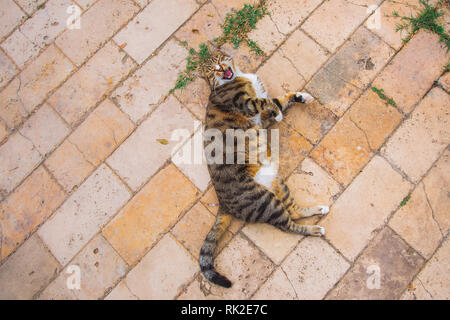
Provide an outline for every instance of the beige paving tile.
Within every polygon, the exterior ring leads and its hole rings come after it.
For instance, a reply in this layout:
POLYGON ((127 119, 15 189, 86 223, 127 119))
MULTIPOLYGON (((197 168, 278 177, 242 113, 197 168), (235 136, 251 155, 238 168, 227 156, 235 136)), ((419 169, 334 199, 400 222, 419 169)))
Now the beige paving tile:
POLYGON ((108 225, 103 230, 103 234, 106 238, 125 260, 130 265, 136 264, 142 256, 157 243, 157 242, 178 220, 182 212, 192 204, 197 196, 197 190, 172 164, 161 171, 145 185, 108 225))
POLYGON ((166 235, 140 262, 127 276, 126 280, 126 284, 135 295, 141 299, 173 299, 184 285, 190 280, 199 269, 198 265, 184 248, 173 239, 170 235, 166 235))
POLYGON ((439 83, 446 89, 444 90, 450 91, 450 72, 448 72, 439 79, 439 83))
POLYGON ((68 140, 66 140, 61 144, 45 162, 45 165, 67 192, 71 191, 75 187, 80 185, 81 183, 95 168, 92 164, 88 162, 82 153, 78 150, 76 146, 68 140))
POLYGON ((448 233, 450 226, 450 217, 447 212, 450 212, 450 200, 448 196, 450 181, 450 151, 447 149, 438 161, 432 168, 426 177, 422 180, 426 194, 428 200, 433 212, 435 220, 439 224, 440 228, 444 234, 448 233))
POLYGON ((31 14, 47 0, 16 0, 16 4, 17 3, 24 9, 26 13, 31 14))
POLYGON ((365 89, 378 73, 383 68, 395 51, 371 32, 364 27, 360 27, 329 61, 326 63, 325 68, 336 75, 343 80, 356 86, 361 89, 365 89))
POLYGON ((201 203, 214 215, 216 215, 218 211, 219 205, 216 193, 214 189, 214 187, 210 187, 209 189, 200 200, 201 203))
POLYGON ((331 0, 323 3, 306 21, 302 26, 302 28, 322 45, 333 52, 337 49, 365 18, 369 15, 366 7, 359 6, 350 2, 343 0, 331 0))
POLYGON ((18 73, 18 69, 16 67, 8 57, 0 50, 0 89, 6 86, 13 77, 18 73))
POLYGON ((123 25, 140 9, 132 1, 126 0, 99 0, 81 17, 81 29, 67 29, 56 41, 57 46, 75 63, 79 65, 90 55, 96 50, 123 25))
POLYGON ((327 297, 327 299, 388 299, 390 300, 399 298, 401 293, 424 263, 423 258, 412 249, 396 234, 386 227, 380 233, 369 245, 358 259, 353 267, 327 297), (376 279, 379 275, 379 288, 376 279))
POLYGON ((359 97, 362 92, 360 89, 343 80, 337 75, 322 67, 312 78, 305 88, 311 94, 325 107, 332 111, 332 112, 338 116, 342 116, 354 101, 359 97))
POLYGON ((233 45, 227 43, 220 49, 227 53, 232 57, 235 64, 243 72, 251 73, 255 73, 256 69, 259 67, 266 57, 262 55, 258 55, 251 51, 251 50, 247 45, 243 44, 236 50, 233 45))
POLYGON ((333 127, 337 120, 337 117, 332 112, 325 108, 316 100, 313 103, 304 105, 305 104, 296 104, 289 108, 284 116, 285 122, 313 143, 318 143, 321 138, 333 127))
POLYGON ((27 62, 31 63, 30 59, 35 56, 37 56, 41 48, 37 45, 33 43, 18 29, 5 40, 1 45, 1 46, 5 51, 13 60, 18 66, 22 68, 27 62))
POLYGON ((350 266, 348 262, 341 256, 328 244, 320 238, 306 237, 288 257, 283 263, 282 267, 286 274, 289 281, 297 294, 298 299, 302 300, 319 299, 323 298, 325 295, 344 274, 350 266))
POLYGON ((386 156, 395 165, 399 167, 414 181, 418 181, 421 177, 431 166, 450 141, 450 133, 449 129, 450 117, 447 108, 450 102, 449 96, 442 90, 436 87, 431 90, 412 113, 410 118, 404 121, 382 150, 382 154, 386 156))
POLYGON ((125 281, 121 281, 105 298, 105 300, 138 300, 138 298, 131 292, 127 286, 125 281))
POLYGON ((32 299, 35 294, 46 286, 56 274, 60 268, 58 263, 44 247, 40 239, 38 239, 37 235, 33 235, 18 249, 16 253, 9 258, 5 263, 0 266, 0 283, 2 290, 0 290, 0 298, 3 300, 27 300, 32 299))
POLYGON ((181 141, 170 141, 174 130, 181 130, 185 129, 187 133, 192 134, 194 129, 194 119, 186 109, 184 109, 174 97, 169 97, 166 102, 160 105, 147 120, 145 120, 131 136, 108 158, 107 162, 126 182, 135 191, 164 164, 175 150, 177 146, 182 146, 181 141), (161 144, 157 139, 166 139, 168 144, 161 144))
POLYGON ((245 239, 241 235, 237 235, 219 255, 215 260, 216 270, 228 278, 234 284, 231 288, 227 289, 211 284, 205 279, 203 275, 198 276, 195 281, 185 288, 179 298, 183 300, 188 299, 200 300, 209 299, 242 299, 249 298, 269 275, 275 266, 245 239))
POLYGON ((334 197, 341 191, 338 183, 332 179, 330 175, 321 168, 309 158, 306 158, 298 167, 296 171, 292 174, 286 182, 290 190, 292 195, 300 206, 309 207, 321 205, 326 205, 331 206, 334 201, 334 197))
POLYGON ((413 282, 411 287, 405 292, 402 298, 407 299, 427 300, 431 299, 436 300, 448 300, 450 295, 448 289, 450 285, 448 275, 450 271, 450 259, 449 255, 450 249, 450 241, 447 239, 438 250, 434 256, 430 260, 425 267, 419 274, 413 282))
POLYGON ((61 31, 65 29, 67 20, 69 16, 67 13, 67 8, 75 3, 70 0, 49 0, 40 9, 35 12, 33 16, 24 23, 20 28, 21 33, 34 44, 42 48, 51 43, 61 31))
POLYGON ((421 8, 418 1, 414 0, 401 0, 397 1, 384 1, 382 5, 377 10, 377 11, 365 24, 370 30, 382 38, 384 41, 397 50, 403 45, 402 39, 406 39, 409 34, 405 31, 396 31, 397 25, 403 22, 400 18, 405 17, 416 16, 418 11, 417 8, 421 8), (394 12, 398 13, 398 17, 394 16, 394 12))
POLYGON ((111 42, 109 42, 100 50, 53 94, 48 101, 60 114, 64 119, 72 125, 76 124, 84 114, 92 108, 103 96, 111 91, 114 87, 124 76, 128 74, 135 65, 131 60, 126 58, 126 54, 120 51, 118 47, 111 42))
POLYGON ((35 60, 10 83, 0 94, 0 116, 7 124, 11 128, 17 126, 28 113, 35 109, 36 106, 42 103, 47 94, 61 83, 70 73, 73 69, 73 66, 52 44, 35 60))
POLYGON ((2 233, 1 260, 5 259, 19 245, 41 224, 42 224, 65 199, 65 195, 63 191, 52 179, 44 168, 41 166, 31 174, 19 188, 0 204, 0 218, 2 233))
POLYGON ((407 113, 411 112, 415 104, 420 100, 443 71, 442 67, 448 63, 449 56, 436 34, 420 31, 408 43, 396 56, 392 61, 373 83, 374 87, 384 90, 386 95, 394 99, 399 108, 407 113))
POLYGON ((37 232, 54 255, 62 265, 66 265, 76 254, 107 222, 130 197, 129 192, 114 175, 108 167, 101 165, 59 209, 55 213, 37 232))
POLYGON ((115 148, 119 146, 126 137, 130 134, 134 127, 131 121, 108 99, 105 99, 69 137, 70 142, 76 145, 77 149, 82 152, 87 161, 95 166, 99 165, 106 157, 110 155, 115 148))
MULTIPOLYGON (((6 126, 3 122, 4 121, 0 121, 0 143, 3 142, 4 139, 8 136, 9 132, 8 128, 6 126)), ((0 197, 1 199, 1 195, 0 197)))
POLYGON ((91 7, 94 3, 96 3, 97 0, 77 0, 77 2, 82 8, 86 10, 87 9, 91 7))
POLYGON ((297 72, 289 60, 284 57, 277 51, 272 56, 258 71, 257 74, 265 85, 268 92, 271 97, 276 97, 284 94, 288 92, 295 92, 300 90, 305 84, 305 80, 297 72))
POLYGON ((49 152, 66 137, 69 132, 69 130, 60 117, 51 108, 48 104, 44 104, 41 108, 28 119, 20 130, 20 133, 25 137, 30 140, 39 152, 43 155, 47 154, 49 152))
POLYGON ((175 36, 181 41, 186 41, 188 46, 189 47, 198 50, 200 44, 207 41, 211 41, 222 34, 222 30, 220 26, 220 18, 216 10, 212 4, 208 3, 198 10, 175 34, 175 36))
POLYGON ((350 260, 354 259, 370 240, 373 231, 383 226, 389 216, 397 207, 405 196, 407 195, 411 185, 396 172, 391 167, 382 157, 375 156, 364 169, 361 173, 344 192, 336 202, 329 213, 321 223, 326 231, 325 237, 330 240, 335 247, 350 260))
POLYGON ((279 267, 258 290, 252 298, 252 300, 294 300, 298 299, 297 295, 292 285, 286 275, 283 269, 279 267))
POLYGON ((0 194, 5 195, 15 188, 20 182, 23 179, 36 167, 41 160, 41 156, 32 143, 21 135, 20 133, 16 132, 15 134, 11 135, 5 143, 0 146, 0 194))
POLYGON ((291 233, 284 232, 268 224, 255 224, 248 224, 241 230, 245 235, 276 264, 280 264, 282 261, 297 244, 302 237, 291 233))
POLYGON ((145 115, 154 110, 164 97, 168 94, 170 89, 174 86, 179 73, 183 70, 185 65, 184 61, 188 51, 173 41, 169 41, 162 49, 157 56, 149 60, 145 65, 126 80, 113 94, 113 98, 121 107, 125 112, 129 114, 132 120, 136 122, 142 119, 145 115))
MULTIPOLYGON (((293 32, 292 34, 280 48, 280 52, 291 61, 298 72, 308 81, 327 59, 328 53, 302 31, 299 29, 293 32)), ((297 7, 302 11, 305 9, 299 6, 297 7)))
POLYGON ((174 227, 171 232, 178 241, 198 260, 200 250, 207 235, 214 223, 214 216, 199 202, 192 207, 174 227))
POLYGON ((199 120, 204 121, 206 113, 206 107, 209 99, 210 91, 209 87, 207 83, 204 79, 198 78, 193 82, 191 83, 183 90, 176 90, 174 94, 182 104, 192 112, 199 120))
POLYGON ((77 254, 69 266, 62 270, 57 279, 54 281, 40 294, 39 299, 52 300, 57 300, 72 295, 78 299, 87 300, 93 300, 102 298, 107 290, 117 282, 117 280, 124 276, 129 268, 128 266, 101 235, 97 235, 77 254), (70 283, 71 279, 74 275, 73 267, 78 267, 80 274, 80 289, 70 289, 66 283, 70 283))
POLYGON ((441 241, 442 237, 438 224, 433 218, 433 213, 431 208, 428 203, 423 183, 419 183, 413 193, 412 193, 409 201, 395 213, 393 217, 389 222, 389 226, 396 232, 411 246, 421 254, 424 258, 430 258, 441 241))
POLYGON ((198 7, 197 3, 193 0, 154 0, 123 29, 113 39, 120 45, 126 43, 124 50, 130 54, 140 64, 149 56, 176 30, 181 26, 198 7))
POLYGON ((257 43, 260 48, 268 55, 274 51, 281 43, 285 38, 285 36, 279 32, 275 24, 272 20, 270 16, 265 16, 257 23, 257 27, 248 34, 249 38, 257 43))
POLYGON ((6 0, 2 2, 2 7, 0 10, 0 40, 3 40, 5 36, 7 36, 21 21, 25 16, 25 15, 15 3, 13 0, 6 0))
POLYGON ((311 1, 303 0, 299 1, 293 0, 275 0, 267 3, 268 7, 268 11, 271 13, 271 17, 277 26, 280 31, 285 34, 292 32, 321 2, 320 0, 315 0, 311 1))

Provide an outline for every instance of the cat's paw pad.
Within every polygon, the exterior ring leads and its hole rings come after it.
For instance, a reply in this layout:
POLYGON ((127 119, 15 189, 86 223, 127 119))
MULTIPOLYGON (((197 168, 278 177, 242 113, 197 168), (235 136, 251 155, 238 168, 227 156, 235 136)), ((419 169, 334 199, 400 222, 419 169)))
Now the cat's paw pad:
POLYGON ((324 215, 328 214, 330 209, 329 208, 328 206, 318 206, 319 209, 321 214, 324 215))
POLYGON ((300 102, 306 104, 312 103, 314 100, 314 99, 310 94, 301 92, 297 92, 295 97, 295 101, 298 102, 300 102))

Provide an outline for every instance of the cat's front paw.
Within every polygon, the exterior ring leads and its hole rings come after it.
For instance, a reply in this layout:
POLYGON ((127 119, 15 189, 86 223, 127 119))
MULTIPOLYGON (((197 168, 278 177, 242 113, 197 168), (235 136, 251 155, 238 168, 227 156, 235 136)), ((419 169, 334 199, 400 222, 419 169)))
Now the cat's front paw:
POLYGON ((310 94, 301 92, 297 92, 295 98, 295 102, 298 102, 306 104, 312 103, 314 100, 314 99, 310 94))

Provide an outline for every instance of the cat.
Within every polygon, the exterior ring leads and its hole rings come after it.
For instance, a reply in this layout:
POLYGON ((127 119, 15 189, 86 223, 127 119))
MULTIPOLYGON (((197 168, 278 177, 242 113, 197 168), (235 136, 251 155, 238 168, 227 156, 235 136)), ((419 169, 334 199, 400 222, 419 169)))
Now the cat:
MULTIPOLYGON (((284 231, 310 236, 323 236, 325 232, 323 227, 315 225, 307 225, 297 224, 294 220, 311 216, 327 214, 330 209, 326 206, 320 206, 309 208, 302 208, 297 205, 284 181, 277 173, 277 166, 271 161, 270 148, 266 154, 261 154, 256 163, 247 163, 249 150, 257 145, 257 139, 249 138, 249 146, 245 151, 245 164, 226 164, 208 163, 208 168, 219 202, 219 207, 215 222, 205 239, 199 255, 200 268, 204 275, 210 282, 229 289, 232 284, 227 278, 216 271, 213 264, 214 252, 220 239, 230 224, 233 217, 249 222, 268 223, 284 231)), ((256 130, 266 128, 270 125, 283 119, 283 112, 291 104, 297 102, 305 104, 311 103, 314 99, 310 94, 299 92, 289 93, 276 98, 270 98, 263 83, 259 79, 257 75, 242 73, 228 54, 215 48, 208 61, 204 64, 202 72, 203 76, 208 82, 211 88, 211 92, 206 110, 205 130, 215 129, 223 133, 225 146, 225 131, 229 129, 256 130)), ((211 142, 205 139, 204 143, 205 151, 211 142)))

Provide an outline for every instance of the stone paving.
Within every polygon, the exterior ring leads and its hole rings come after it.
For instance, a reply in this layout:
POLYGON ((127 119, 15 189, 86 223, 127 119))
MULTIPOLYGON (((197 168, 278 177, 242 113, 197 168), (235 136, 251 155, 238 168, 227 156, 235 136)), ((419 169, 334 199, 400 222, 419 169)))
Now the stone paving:
MULTIPOLYGON (((281 171, 299 204, 306 206, 329 204, 331 212, 318 223, 326 228, 325 238, 309 238, 283 233, 268 225, 255 225, 234 221, 219 245, 216 268, 235 283, 230 290, 213 286, 202 277, 197 261, 201 245, 217 214, 217 201, 205 165, 174 165, 170 153, 181 144, 170 139, 174 129, 186 129, 193 137, 181 142, 193 145, 199 132, 198 123, 203 120, 209 89, 200 78, 181 91, 168 95, 187 56, 182 40, 194 46, 220 35, 220 24, 229 10, 242 7, 249 0, 1 0, 0 19, 0 299, 450 299, 450 148, 450 73, 443 73, 450 56, 434 34, 420 30, 406 45, 394 27, 398 20, 391 12, 407 15, 415 11, 416 0, 268 0, 270 15, 265 17, 250 35, 268 55, 263 58, 250 54, 248 48, 231 49, 239 66, 246 72, 257 72, 273 96, 289 91, 306 90, 317 99, 312 105, 294 105, 280 124, 281 150, 281 171), (81 9, 80 30, 66 23, 73 4, 81 9), (370 87, 382 89, 397 105, 386 104, 370 87), (78 274, 82 287, 76 288, 78 274)), ((449 6, 441 22, 449 29, 449 6)))

